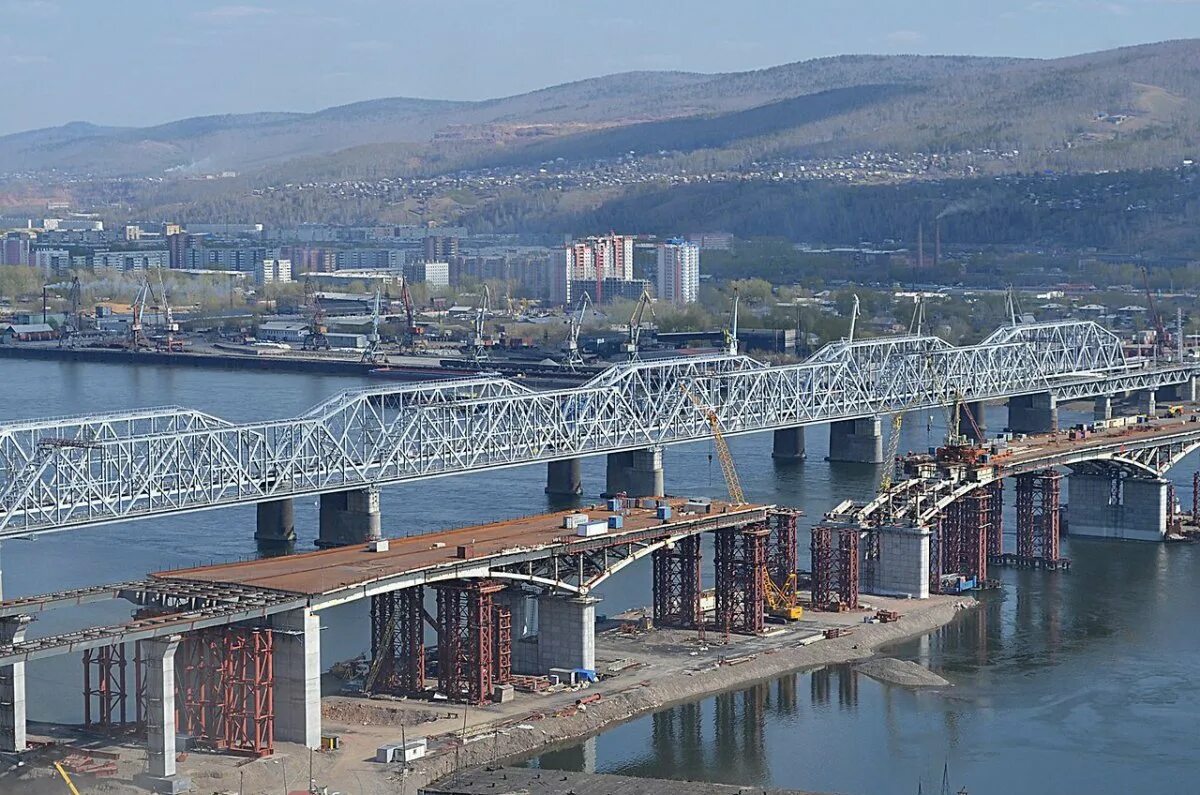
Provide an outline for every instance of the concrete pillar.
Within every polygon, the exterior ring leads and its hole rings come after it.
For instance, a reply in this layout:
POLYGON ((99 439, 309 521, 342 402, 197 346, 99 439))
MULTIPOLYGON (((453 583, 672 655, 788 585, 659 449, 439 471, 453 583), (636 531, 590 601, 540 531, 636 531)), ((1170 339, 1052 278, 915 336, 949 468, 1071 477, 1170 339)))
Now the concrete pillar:
POLYGON ((985 409, 985 404, 981 402, 967 402, 956 406, 959 434, 967 437, 978 443, 987 442, 987 429, 985 409))
POLYGON ((830 424, 829 461, 875 464, 883 463, 883 444, 880 419, 876 417, 851 420, 836 421, 830 424))
POLYGON ((261 546, 288 546, 296 541, 293 500, 288 498, 257 503, 256 508, 257 517, 255 539, 261 546))
MULTIPOLYGON (((27 745, 26 718, 25 662, 18 662, 0 667, 0 751, 23 752, 27 745)), ((23 642, 26 629, 32 620, 31 616, 15 616, 0 619, 0 645, 11 645, 23 642)))
POLYGON ((1157 395, 1155 390, 1144 390, 1138 394, 1138 413, 1153 416, 1157 413, 1157 395))
POLYGON ((175 653, 181 641, 179 634, 142 641, 142 652, 145 660, 146 708, 148 752, 148 772, 134 779, 137 783, 155 792, 180 793, 190 790, 190 781, 176 774, 176 738, 177 734, 175 696, 175 653))
POLYGON ((301 744, 314 749, 320 747, 321 723, 321 695, 320 684, 321 664, 319 619, 316 613, 306 607, 271 616, 270 622, 274 630, 275 714, 275 734, 278 739, 301 744))
POLYGON ((509 586, 495 595, 494 599, 496 603, 508 607, 511 613, 512 641, 512 669, 514 673, 525 675, 539 675, 541 672, 538 659, 538 601, 533 594, 517 586, 509 586))
POLYGON ((609 453, 606 458, 606 484, 604 496, 614 496, 618 494, 628 492, 628 480, 633 456, 631 452, 609 453))
POLYGON ((325 548, 358 544, 381 537, 381 522, 378 489, 368 487, 320 495, 319 520, 319 536, 315 543, 317 547, 325 548))
POLYGON ((631 461, 627 486, 627 494, 632 497, 659 497, 665 494, 664 472, 663 468, 661 447, 653 447, 633 451, 631 461))
POLYGON ((925 527, 904 527, 882 526, 876 529, 879 541, 879 556, 871 566, 861 566, 860 570, 866 575, 862 584, 863 591, 872 594, 924 599, 929 597, 929 577, 931 532, 925 527))
POLYGON ((1068 478, 1068 495, 1067 522, 1072 536, 1149 541, 1160 541, 1165 537, 1168 515, 1168 481, 1162 478, 1131 477, 1120 480, 1119 485, 1114 485, 1114 478, 1108 474, 1071 473, 1068 478))
POLYGON ((1037 434, 1058 431, 1058 412, 1056 396, 1049 393, 1038 393, 1036 394, 1013 397, 1009 401, 1009 430, 1014 433, 1037 434))
POLYGON ((551 668, 573 669, 578 668, 595 669, 595 607, 599 600, 591 597, 562 596, 547 594, 538 598, 538 658, 540 671, 544 673, 551 668))
POLYGON ((1095 401, 1093 416, 1094 420, 1107 420, 1111 419, 1113 415, 1112 396, 1098 396, 1095 401))
POLYGON ((803 461, 806 457, 805 431, 803 427, 777 429, 774 432, 772 457, 778 461, 788 462, 803 461))
POLYGON ((558 461, 550 461, 547 466, 547 484, 545 490, 546 494, 554 496, 577 496, 583 493, 582 478, 582 460, 578 458, 574 458, 558 461))

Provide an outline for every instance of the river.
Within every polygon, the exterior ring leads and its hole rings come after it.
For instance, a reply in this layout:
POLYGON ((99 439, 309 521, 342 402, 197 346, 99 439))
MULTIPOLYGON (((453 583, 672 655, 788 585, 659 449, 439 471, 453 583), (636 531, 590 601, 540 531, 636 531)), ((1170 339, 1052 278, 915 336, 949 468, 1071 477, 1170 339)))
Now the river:
MULTIPOLYGON (((1063 552, 1074 560, 1071 573, 1001 571, 1003 591, 985 595, 984 605, 938 633, 890 650, 891 654, 927 664, 956 685, 943 693, 917 693, 879 684, 844 667, 790 676, 637 719, 577 746, 544 754, 530 764, 641 775, 704 779, 867 795, 937 791, 946 764, 955 790, 964 785, 975 795, 994 793, 1175 791, 1200 768, 1200 751, 1191 739, 1200 704, 1195 661, 1200 658, 1200 636, 1191 627, 1200 610, 1200 587, 1193 580, 1200 548, 1067 539, 1063 552)), ((237 421, 291 416, 360 381, 342 377, 2 360, 0 421, 173 404, 194 407, 237 421)), ((2 544, 3 587, 6 598, 138 577, 149 571, 256 555, 252 506, 104 526, 2 544)), ((545 469, 535 466, 384 488, 381 499, 385 535, 396 535, 513 517, 554 507, 543 493, 545 469)), ((826 464, 827 432, 815 427, 808 432, 808 462, 784 465, 771 461, 769 433, 732 440, 732 450, 749 499, 802 507, 811 521, 842 499, 870 494, 878 474, 873 466, 826 464)), ((80 721, 82 667, 76 657, 59 657, 28 665, 29 714, 32 720, 80 721)), ((668 448, 664 455, 667 489, 670 493, 723 495, 724 485, 710 442, 668 448)), ((369 642, 366 609, 361 603, 322 613, 324 661, 351 657, 369 642)), ((601 587, 602 614, 649 603, 649 561, 642 561, 601 587)), ((122 602, 43 614, 28 634, 33 638, 92 623, 122 621, 131 609, 122 602)), ((901 449, 923 449, 939 440, 945 420, 909 415, 902 437, 901 449)), ((300 549, 310 549, 316 534, 315 500, 303 500, 295 509, 300 549)), ((584 462, 584 484, 589 496, 602 490, 604 462, 601 456, 584 462)), ((1173 471, 1181 495, 1190 497, 1192 458, 1173 471)), ((1003 408, 988 407, 990 428, 1004 425, 1003 408)), ((1089 415, 1062 411, 1064 425, 1089 415)), ((1011 488, 1005 527, 1013 528, 1011 488)), ((807 566, 807 545, 802 534, 800 562, 807 566)))

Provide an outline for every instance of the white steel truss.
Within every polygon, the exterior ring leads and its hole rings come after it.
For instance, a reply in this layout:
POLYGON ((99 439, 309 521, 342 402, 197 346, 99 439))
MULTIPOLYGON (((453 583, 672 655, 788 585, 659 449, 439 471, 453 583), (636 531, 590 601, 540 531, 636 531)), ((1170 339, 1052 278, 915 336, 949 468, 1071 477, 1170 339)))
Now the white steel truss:
POLYGON ((177 408, 12 423, 0 427, 0 537, 349 489, 705 439, 711 434, 705 417, 685 396, 682 386, 716 411, 727 436, 975 401, 1046 392, 1065 400, 1182 383, 1200 373, 1200 365, 1158 365, 1126 361, 1117 337, 1092 322, 1066 322, 1005 327, 975 346, 956 347, 936 337, 910 335, 830 344, 799 365, 769 366, 744 356, 685 357, 617 366, 580 387, 538 392, 507 379, 484 377, 346 391, 296 418, 237 424, 199 412, 177 408))

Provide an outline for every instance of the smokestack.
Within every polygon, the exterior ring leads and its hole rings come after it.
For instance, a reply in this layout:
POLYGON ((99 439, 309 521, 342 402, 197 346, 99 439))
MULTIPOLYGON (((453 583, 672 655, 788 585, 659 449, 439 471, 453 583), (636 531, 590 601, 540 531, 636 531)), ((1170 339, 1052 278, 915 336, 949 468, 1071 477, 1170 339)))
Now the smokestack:
POLYGON ((933 262, 933 267, 937 267, 941 258, 941 251, 940 228, 941 224, 940 219, 935 219, 935 248, 933 262))
POLYGON ((917 264, 918 268, 924 268, 923 233, 923 225, 919 222, 917 233, 917 247, 918 251, 917 258, 917 264))

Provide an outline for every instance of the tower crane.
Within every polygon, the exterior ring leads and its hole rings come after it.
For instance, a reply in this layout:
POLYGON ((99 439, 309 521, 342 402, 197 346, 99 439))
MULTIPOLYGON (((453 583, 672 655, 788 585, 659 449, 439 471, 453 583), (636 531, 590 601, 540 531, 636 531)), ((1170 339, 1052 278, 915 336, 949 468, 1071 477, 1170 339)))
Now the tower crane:
POLYGON ((629 362, 635 362, 639 360, 639 354, 640 336, 645 313, 648 309, 652 319, 654 315, 652 301, 648 290, 643 289, 629 321, 628 339, 623 348, 629 362))
POLYGON ((730 502, 735 505, 742 505, 747 502, 738 476, 728 444, 721 430, 719 417, 713 409, 708 406, 685 385, 681 385, 681 389, 685 395, 701 413, 705 418, 709 425, 713 435, 718 457, 729 494, 730 502))
POLYGON ((579 338, 580 332, 590 300, 589 294, 585 290, 581 296, 576 316, 569 319, 570 325, 568 336, 563 348, 565 355, 564 363, 570 370, 575 371, 576 367, 583 365, 584 361, 579 346, 579 338))

